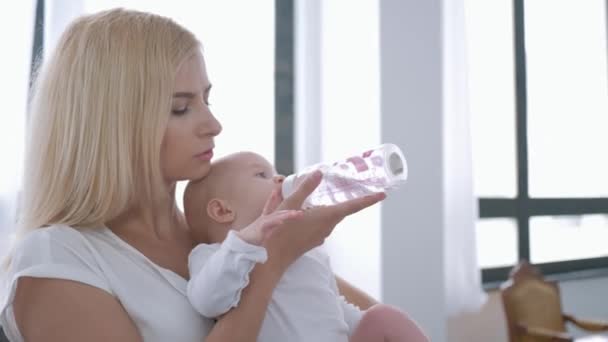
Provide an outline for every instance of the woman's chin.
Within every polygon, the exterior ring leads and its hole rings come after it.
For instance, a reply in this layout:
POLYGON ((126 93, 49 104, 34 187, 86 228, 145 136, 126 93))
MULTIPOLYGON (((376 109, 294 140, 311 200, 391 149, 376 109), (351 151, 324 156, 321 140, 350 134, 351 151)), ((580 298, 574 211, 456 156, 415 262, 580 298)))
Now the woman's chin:
POLYGON ((206 177, 209 173, 211 169, 211 164, 206 164, 208 165, 203 165, 198 167, 192 174, 189 178, 189 180, 199 180, 206 177))

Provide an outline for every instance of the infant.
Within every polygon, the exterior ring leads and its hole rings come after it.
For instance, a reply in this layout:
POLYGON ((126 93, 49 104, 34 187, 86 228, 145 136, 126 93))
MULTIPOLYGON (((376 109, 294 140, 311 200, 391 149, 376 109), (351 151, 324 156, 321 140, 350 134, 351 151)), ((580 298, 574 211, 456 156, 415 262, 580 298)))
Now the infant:
MULTIPOLYGON (((184 194, 184 206, 186 217, 194 237, 200 244, 190 253, 189 262, 190 280, 188 284, 188 298, 195 309, 204 316, 217 319, 234 307, 238 306, 241 293, 249 281, 249 274, 257 263, 264 263, 268 257, 264 244, 267 238, 286 221, 298 219, 304 213, 296 210, 275 210, 281 201, 280 188, 284 177, 277 174, 273 166, 260 155, 249 152, 238 152, 215 161, 208 176, 199 181, 189 183, 184 194)), ((283 275, 272 295, 258 338, 259 342, 308 341, 325 342, 361 342, 388 341, 427 342, 428 338, 405 313, 389 305, 377 304, 364 311, 349 303, 340 295, 327 253, 321 246, 309 251, 292 263, 283 275)))

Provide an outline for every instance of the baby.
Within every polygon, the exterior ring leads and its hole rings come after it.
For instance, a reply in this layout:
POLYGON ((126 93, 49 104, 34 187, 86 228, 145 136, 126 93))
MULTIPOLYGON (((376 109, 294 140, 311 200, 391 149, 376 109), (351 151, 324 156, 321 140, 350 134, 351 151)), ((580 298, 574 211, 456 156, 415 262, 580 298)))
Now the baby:
MULTIPOLYGON (((204 316, 217 319, 239 303, 241 293, 249 281, 249 274, 256 263, 263 263, 268 259, 264 243, 268 236, 284 222, 302 216, 302 211, 284 210, 275 210, 281 201, 280 187, 284 177, 276 174, 274 167, 261 156, 250 152, 240 152, 218 160, 213 165, 210 174, 202 180, 189 183, 184 194, 184 207, 187 220, 196 240, 212 243, 201 243, 190 253, 189 262, 190 280, 188 284, 188 298, 196 310, 204 316)), ((429 339, 406 314, 391 306, 378 304, 364 311, 349 303, 339 294, 334 274, 330 266, 329 258, 321 246, 308 251, 288 268, 274 290, 258 339, 262 342, 288 341, 343 342, 405 341, 412 342, 425 342, 429 339)))

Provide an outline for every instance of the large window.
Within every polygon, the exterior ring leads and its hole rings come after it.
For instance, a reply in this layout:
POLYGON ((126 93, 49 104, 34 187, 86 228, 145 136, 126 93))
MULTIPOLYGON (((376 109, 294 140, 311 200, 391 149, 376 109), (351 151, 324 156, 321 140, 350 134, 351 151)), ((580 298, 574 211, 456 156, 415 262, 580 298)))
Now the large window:
POLYGON ((507 273, 518 260, 525 259, 537 264, 543 273, 547 275, 586 270, 588 275, 608 269, 608 156, 605 152, 608 148, 608 117, 607 2, 603 0, 515 0, 511 2, 490 2, 483 0, 467 0, 467 16, 469 45, 471 110, 473 118, 475 174, 475 186, 480 206, 480 217, 477 227, 478 253, 485 282, 506 279, 507 273))

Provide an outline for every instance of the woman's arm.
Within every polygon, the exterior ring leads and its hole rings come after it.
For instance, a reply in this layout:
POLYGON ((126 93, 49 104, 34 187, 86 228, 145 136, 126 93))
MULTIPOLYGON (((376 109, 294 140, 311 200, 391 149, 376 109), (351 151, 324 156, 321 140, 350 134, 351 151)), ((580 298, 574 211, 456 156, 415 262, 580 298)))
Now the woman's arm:
POLYGON ((74 281, 42 278, 23 277, 19 280, 13 305, 16 322, 25 341, 66 342, 75 341, 88 341, 92 342, 113 341, 136 342, 142 340, 136 327, 120 303, 111 295, 100 289, 74 281))
POLYGON ((359 307, 361 310, 366 310, 379 302, 373 298, 363 291, 357 288, 338 276, 336 276, 336 280, 339 291, 341 295, 345 297, 348 302, 353 304, 359 307))

